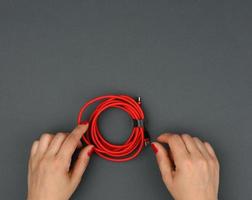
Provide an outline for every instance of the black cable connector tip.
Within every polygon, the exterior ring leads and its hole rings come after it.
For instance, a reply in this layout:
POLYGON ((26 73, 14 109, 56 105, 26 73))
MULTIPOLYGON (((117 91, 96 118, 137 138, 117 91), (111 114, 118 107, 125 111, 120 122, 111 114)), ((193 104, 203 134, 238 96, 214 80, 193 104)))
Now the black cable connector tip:
POLYGON ((147 146, 150 142, 150 136, 148 130, 144 130, 145 146, 147 146))

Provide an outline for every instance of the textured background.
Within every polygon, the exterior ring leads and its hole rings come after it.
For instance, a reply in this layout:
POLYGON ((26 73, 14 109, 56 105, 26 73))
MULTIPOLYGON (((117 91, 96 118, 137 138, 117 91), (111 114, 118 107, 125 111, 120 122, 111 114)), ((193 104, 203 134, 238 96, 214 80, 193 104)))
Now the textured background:
MULTIPOLYGON (((251 129, 252 99, 251 63, 252 59, 252 5, 251 1, 232 1, 228 0, 194 1, 107 1, 85 0, 67 1, 1 0, 0 5, 0 121, 1 127, 0 152, 0 198, 16 200, 25 198, 27 188, 26 183, 28 153, 32 142, 44 132, 70 131, 75 125, 77 114, 81 105, 89 99, 99 95, 110 93, 125 93, 136 96, 142 96, 149 123, 150 134, 153 138, 166 131, 188 132, 212 143, 220 159, 221 167, 220 199, 236 200, 241 199, 252 199, 252 176, 251 167, 252 133, 251 129)), ((152 152, 148 146, 134 161, 119 164, 106 161, 94 155, 82 182, 73 198, 94 200, 107 199, 138 200, 171 199, 162 181, 152 152)), ((111 111, 103 114, 100 122, 105 137, 113 142, 122 142, 128 137, 130 129, 130 121, 124 112, 111 111)))

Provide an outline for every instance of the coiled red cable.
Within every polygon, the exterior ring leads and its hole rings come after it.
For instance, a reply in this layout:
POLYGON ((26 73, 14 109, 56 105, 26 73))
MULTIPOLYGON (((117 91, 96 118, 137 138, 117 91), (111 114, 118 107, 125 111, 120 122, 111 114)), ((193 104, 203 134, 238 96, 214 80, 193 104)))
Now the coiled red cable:
POLYGON ((144 113, 141 107, 141 100, 137 101, 131 97, 126 95, 105 95, 92 99, 81 107, 78 117, 78 124, 81 124, 83 120, 82 119, 83 114, 88 107, 92 104, 101 101, 95 109, 87 121, 89 122, 89 127, 88 131, 84 134, 82 138, 85 143, 94 145, 94 151, 101 157, 107 160, 117 162, 121 162, 128 161, 134 158, 139 155, 145 144, 149 139, 145 134, 143 123, 144 117, 144 113), (137 125, 135 124, 129 137, 124 144, 112 144, 103 137, 99 130, 98 121, 100 114, 104 111, 110 108, 116 108, 121 109, 129 114, 129 115, 133 120, 133 122, 142 122, 137 125))

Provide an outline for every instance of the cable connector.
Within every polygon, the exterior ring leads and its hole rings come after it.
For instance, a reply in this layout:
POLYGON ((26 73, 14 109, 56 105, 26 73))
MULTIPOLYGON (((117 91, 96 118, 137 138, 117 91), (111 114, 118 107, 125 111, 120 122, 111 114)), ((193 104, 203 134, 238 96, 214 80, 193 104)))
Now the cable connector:
POLYGON ((141 97, 139 96, 138 96, 136 102, 137 100, 137 102, 140 106, 142 103, 141 97))
POLYGON ((145 145, 146 147, 149 143, 150 145, 150 136, 148 131, 146 130, 144 130, 144 139, 145 145))

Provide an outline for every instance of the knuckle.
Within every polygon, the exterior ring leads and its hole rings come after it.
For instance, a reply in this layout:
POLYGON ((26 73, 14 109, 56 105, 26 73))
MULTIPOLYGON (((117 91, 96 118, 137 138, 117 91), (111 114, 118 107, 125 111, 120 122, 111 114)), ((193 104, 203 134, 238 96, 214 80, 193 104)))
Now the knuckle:
POLYGON ((38 162, 38 166, 39 170, 43 170, 47 168, 48 167, 48 163, 47 159, 44 158, 42 159, 38 162))
POLYGON ((210 163, 208 164, 212 167, 210 168, 216 168, 217 166, 217 162, 214 160, 216 159, 210 158, 208 162, 210 163))
POLYGON ((188 134, 186 132, 185 134, 184 132, 181 136, 181 137, 186 138, 192 137, 188 134))
POLYGON ((59 138, 63 138, 66 137, 66 134, 62 132, 59 132, 55 135, 59 138))
POLYGON ((169 134, 168 133, 165 133, 161 134, 158 138, 158 139, 168 141, 169 139, 169 134))
POLYGON ((62 162, 60 160, 53 158, 44 158, 39 161, 41 162, 39 162, 37 167, 39 171, 47 173, 45 172, 48 172, 55 173, 59 171, 60 170, 62 166, 62 162))
POLYGON ((76 129, 80 129, 84 126, 82 124, 78 124, 76 128, 76 129))
POLYGON ((178 134, 174 134, 173 133, 172 138, 176 139, 180 137, 179 136, 178 134))
POLYGON ((40 140, 43 140, 50 139, 52 135, 48 133, 43 133, 41 136, 40 140))
POLYGON ((74 143, 78 141, 79 141, 80 138, 75 134, 71 134, 69 137, 69 139, 70 143, 74 143))
POLYGON ((162 174, 162 178, 163 182, 165 182, 166 183, 168 179, 168 175, 164 174, 162 174))
POLYGON ((53 162, 53 168, 57 170, 61 168, 62 166, 62 159, 58 158, 56 158, 53 162))
POLYGON ((172 134, 174 135, 171 135, 170 139, 172 140, 170 141, 174 141, 178 140, 180 136, 176 134, 172 134))
POLYGON ((210 143, 205 141, 204 144, 205 145, 207 146, 211 146, 210 143))
POLYGON ((40 141, 36 140, 32 143, 32 146, 38 145, 36 144, 40 141))
POLYGON ((164 133, 159 136, 165 137, 169 137, 171 135, 168 133, 164 133))
POLYGON ((31 170, 34 170, 37 163, 35 159, 34 158, 30 158, 29 161, 29 165, 31 168, 31 170))
POLYGON ((66 162, 65 161, 66 159, 64 154, 62 153, 58 154, 57 154, 55 158, 55 162, 60 163, 66 162))
POLYGON ((202 158, 200 158, 199 160, 198 158, 197 164, 200 169, 207 170, 208 168, 208 163, 206 159, 202 158))
POLYGON ((56 157, 53 163, 53 169, 58 170, 56 171, 68 170, 69 166, 70 168, 71 161, 70 161, 66 159, 62 156, 58 156, 60 157, 56 157))
POLYGON ((209 162, 209 164, 211 169, 212 169, 218 172, 220 170, 220 166, 218 162, 219 161, 217 161, 213 159, 209 162))
POLYGON ((39 141, 37 140, 36 140, 32 143, 31 147, 31 151, 35 149, 34 148, 38 145, 39 141))
POLYGON ((184 166, 188 167, 186 168, 191 168, 193 165, 193 163, 191 159, 189 158, 185 158, 183 161, 184 166))
POLYGON ((80 124, 74 129, 78 132, 80 131, 83 130, 83 126, 84 125, 80 124))

